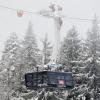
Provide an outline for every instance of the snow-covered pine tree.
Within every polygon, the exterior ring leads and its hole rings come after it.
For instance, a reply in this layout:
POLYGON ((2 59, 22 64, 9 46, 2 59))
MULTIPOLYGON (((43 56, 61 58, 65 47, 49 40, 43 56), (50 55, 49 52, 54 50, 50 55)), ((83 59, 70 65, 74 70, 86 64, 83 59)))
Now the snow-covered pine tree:
POLYGON ((68 98, 70 99, 72 98, 76 100, 80 98, 81 99, 85 97, 83 93, 85 93, 82 91, 86 91, 86 83, 88 79, 87 78, 85 71, 85 66, 84 68, 87 52, 87 48, 84 41, 80 40, 79 36, 75 28, 74 26, 71 30, 70 29, 64 40, 61 47, 60 55, 61 59, 60 57, 61 60, 60 60, 63 66, 64 65, 68 67, 66 68, 67 70, 72 69, 69 71, 72 71, 74 76, 75 81, 75 85, 74 89, 71 90, 71 94, 69 94, 68 98))
POLYGON ((78 94, 77 95, 75 98, 85 98, 85 100, 99 100, 100 98, 100 94, 99 96, 100 88, 99 90, 100 84, 99 86, 100 82, 99 74, 100 72, 100 67, 99 69, 100 65, 99 63, 100 57, 100 33, 99 29, 98 22, 97 18, 95 17, 93 21, 92 27, 91 30, 88 31, 87 40, 84 42, 83 51, 84 49, 83 53, 84 55, 82 56, 83 58, 84 63, 83 72, 78 75, 81 76, 77 78, 79 78, 78 80, 80 84, 78 84, 78 86, 73 89, 74 93, 73 91, 74 95, 78 94))
POLYGON ((24 70, 23 74, 29 72, 33 72, 35 67, 39 64, 42 63, 42 57, 37 45, 36 37, 33 31, 32 27, 32 23, 30 22, 29 21, 29 25, 25 35, 24 40, 22 44, 23 48, 22 46, 22 57, 23 61, 22 59, 23 62, 24 70))
POLYGON ((88 88, 88 92, 93 96, 91 97, 95 100, 99 100, 100 98, 96 97, 98 96, 98 92, 99 88, 98 84, 97 80, 98 81, 100 82, 100 78, 98 78, 100 74, 99 75, 100 71, 100 67, 99 69, 100 65, 100 32, 98 23, 98 19, 96 16, 93 21, 92 27, 91 29, 88 33, 86 44, 87 46, 87 52, 88 50, 87 54, 86 67, 87 65, 86 70, 88 74, 89 80, 90 78, 88 86, 87 86, 88 88))
POLYGON ((63 66, 67 66, 65 67, 70 69, 70 70, 71 72, 73 68, 78 66, 78 64, 80 60, 79 57, 80 59, 80 49, 81 51, 80 41, 78 33, 73 25, 72 29, 69 30, 65 38, 64 39, 64 40, 61 45, 60 54, 60 62, 63 66))
POLYGON ((45 34, 45 37, 42 41, 43 47, 43 51, 42 49, 43 53, 43 57, 44 59, 43 58, 44 65, 50 62, 51 52, 52 54, 52 48, 51 44, 48 40, 48 36, 49 35, 45 34))
POLYGON ((2 82, 1 81, 2 85, 2 86, 6 86, 7 90, 6 91, 8 96, 8 92, 10 94, 13 89, 14 91, 17 82, 16 81, 17 76, 16 78, 16 76, 17 62, 19 50, 20 48, 18 38, 16 34, 17 33, 13 33, 9 36, 11 37, 6 41, 2 57, 1 61, 2 65, 2 72, 5 72, 3 73, 2 73, 4 77, 2 78, 6 79, 2 82))
POLYGON ((93 22, 91 30, 89 30, 87 36, 87 40, 84 42, 83 51, 84 49, 83 54, 85 54, 81 57, 83 57, 84 64, 85 66, 83 67, 83 71, 80 75, 79 73, 80 78, 79 76, 80 84, 78 86, 74 88, 72 93, 70 94, 74 94, 75 98, 75 99, 79 99, 80 98, 83 100, 99 100, 100 98, 100 94, 99 96, 100 90, 100 78, 99 76, 100 70, 99 66, 100 68, 100 62, 99 64, 100 60, 100 32, 98 22, 98 20, 96 16, 93 21, 93 22), (85 98, 83 99, 81 98, 85 98))
POLYGON ((15 63, 17 59, 16 59, 19 49, 18 51, 19 47, 19 43, 18 38, 16 34, 17 33, 13 33, 9 36, 11 37, 6 41, 3 53, 1 61, 3 66, 2 65, 3 69, 10 68, 12 66, 17 65, 15 63))

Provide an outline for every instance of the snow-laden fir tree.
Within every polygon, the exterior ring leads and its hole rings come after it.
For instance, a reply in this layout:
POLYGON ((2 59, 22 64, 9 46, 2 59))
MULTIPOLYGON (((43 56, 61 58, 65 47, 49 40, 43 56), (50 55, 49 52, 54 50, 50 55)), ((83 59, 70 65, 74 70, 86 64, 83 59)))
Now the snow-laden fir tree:
POLYGON ((88 90, 92 96, 93 99, 95 100, 99 100, 100 98, 96 97, 98 96, 98 90, 100 93, 97 80, 100 81, 99 77, 100 73, 99 75, 100 71, 100 32, 98 23, 98 19, 96 16, 93 21, 92 27, 90 31, 88 33, 86 44, 88 48, 86 49, 88 50, 87 55, 86 66, 87 66, 86 70, 88 74, 89 80, 90 78, 88 86, 88 90))
POLYGON ((34 68, 38 65, 42 63, 42 57, 37 45, 36 37, 33 31, 32 27, 32 23, 30 22, 27 30, 25 34, 24 40, 22 44, 23 48, 22 46, 22 59, 24 68, 24 72, 22 73, 33 72, 34 68))
POLYGON ((83 54, 85 54, 81 57, 83 57, 84 68, 83 66, 83 72, 82 72, 76 75, 79 75, 75 77, 78 77, 76 78, 77 82, 75 83, 79 86, 75 86, 75 88, 74 88, 72 93, 70 94, 74 94, 73 98, 74 97, 77 99, 82 98, 80 99, 85 98, 82 100, 86 99, 84 100, 99 100, 100 98, 99 92, 100 92, 99 86, 100 82, 99 74, 100 72, 99 68, 100 66, 99 62, 100 58, 100 33, 99 29, 98 22, 97 18, 95 17, 93 21, 92 27, 91 30, 88 31, 87 38, 86 42, 84 42, 83 51, 84 49, 83 54))
MULTIPOLYGON (((16 70, 17 68, 17 62, 19 50, 20 48, 18 38, 16 34, 17 33, 12 33, 7 41, 6 41, 2 57, 1 61, 2 67, 2 72, 5 72, 3 73, 2 74, 3 81, 2 83, 1 81, 2 86, 6 86, 7 91, 6 89, 5 91, 7 92, 7 95, 11 93, 12 91, 13 89, 14 91, 17 82, 16 81, 16 77, 17 79, 16 74, 15 68, 16 70)), ((2 79, 0 80, 2 81, 2 79)))
POLYGON ((3 66, 2 65, 3 69, 10 68, 12 66, 16 65, 16 61, 17 59, 16 58, 19 51, 18 48, 19 50, 19 43, 18 38, 16 34, 17 33, 13 33, 9 36, 11 37, 6 41, 3 53, 1 61, 3 66))
MULTIPOLYGON (((96 64, 98 62, 99 64, 100 58, 100 32, 98 24, 98 19, 95 17, 93 21, 92 29, 88 31, 87 35, 87 39, 86 43, 88 52, 87 53, 87 60, 88 62, 92 62, 92 61, 96 64)), ((92 72, 93 71, 92 68, 91 64, 89 67, 90 71, 91 69, 91 72, 93 73, 90 74, 96 73, 94 72, 93 72, 92 72)), ((95 69, 97 67, 97 65, 95 65, 95 69)), ((97 70, 94 70, 94 71, 96 71, 97 70)))
POLYGON ((80 59, 80 51, 81 49, 79 36, 77 31, 73 25, 72 29, 69 30, 65 38, 64 39, 64 40, 61 45, 60 54, 60 63, 64 66, 65 66, 70 69, 71 72, 73 67, 77 67, 78 66, 78 62, 80 61, 79 57, 80 59))
POLYGON ((49 35, 45 34, 45 38, 42 40, 43 48, 43 59, 44 65, 49 63, 50 61, 51 54, 52 52, 52 48, 51 44, 48 40, 48 36, 49 35))

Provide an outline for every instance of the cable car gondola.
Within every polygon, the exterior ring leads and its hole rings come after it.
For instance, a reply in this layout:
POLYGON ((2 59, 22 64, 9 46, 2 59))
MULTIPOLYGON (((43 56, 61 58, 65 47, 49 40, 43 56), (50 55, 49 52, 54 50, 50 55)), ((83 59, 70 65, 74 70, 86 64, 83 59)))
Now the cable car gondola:
POLYGON ((43 88, 47 87, 50 88, 48 87, 55 88, 65 88, 65 89, 69 88, 73 88, 74 87, 74 83, 73 79, 72 74, 71 72, 60 72, 46 71, 42 71, 40 72, 26 73, 25 76, 25 84, 27 88, 32 89, 40 88, 45 87, 43 88))

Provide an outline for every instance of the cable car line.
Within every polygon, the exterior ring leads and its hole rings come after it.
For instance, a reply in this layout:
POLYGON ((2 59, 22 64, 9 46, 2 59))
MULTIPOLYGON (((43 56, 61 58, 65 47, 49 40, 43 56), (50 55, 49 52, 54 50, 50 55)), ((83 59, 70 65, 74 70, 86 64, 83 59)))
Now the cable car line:
POLYGON ((65 17, 72 20, 76 20, 87 21, 93 21, 95 19, 88 19, 80 18, 68 17, 67 16, 65 17))
MULTIPOLYGON (((13 8, 1 5, 0 6, 2 8, 3 8, 16 11, 19 10, 17 8, 13 8)), ((36 14, 37 12, 28 11, 22 10, 24 12, 29 13, 36 14)))
MULTIPOLYGON (((74 20, 87 21, 93 21, 95 19, 90 19, 78 18, 65 16, 64 18, 71 19, 69 20, 74 20)), ((9 9, 10 10, 17 11, 18 9, 17 8, 13 8, 1 5, 0 6, 2 8, 9 9)), ((23 12, 31 14, 37 14, 40 15, 38 14, 40 13, 31 11, 23 10, 22 9, 23 12)), ((99 19, 99 21, 100 21, 100 20, 99 19)))

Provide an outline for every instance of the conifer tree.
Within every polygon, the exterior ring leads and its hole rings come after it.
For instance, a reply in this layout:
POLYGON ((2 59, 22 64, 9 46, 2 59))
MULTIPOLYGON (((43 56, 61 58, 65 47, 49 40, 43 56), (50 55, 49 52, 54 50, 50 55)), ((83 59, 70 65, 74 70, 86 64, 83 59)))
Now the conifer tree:
POLYGON ((86 58, 82 61, 84 61, 84 65, 85 65, 82 73, 77 76, 79 77, 75 79, 79 82, 77 82, 75 83, 79 85, 73 89, 74 91, 74 95, 78 94, 77 95, 76 98, 79 98, 84 97, 85 99, 86 100, 98 100, 100 99, 99 96, 100 89, 99 88, 100 80, 99 75, 98 73, 100 72, 99 68, 100 66, 99 62, 100 56, 100 33, 99 29, 98 22, 97 18, 95 17, 93 21, 92 27, 91 30, 88 31, 87 39, 85 43, 84 49, 85 49, 83 58, 86 58))
POLYGON ((76 30, 74 26, 73 27, 73 28, 69 30, 65 38, 64 37, 64 41, 62 43, 60 51, 60 62, 63 66, 67 66, 68 67, 72 70, 72 68, 77 66, 77 64, 76 64, 80 59, 79 60, 80 54, 80 49, 81 51, 80 46, 80 40, 78 36, 78 32, 76 30))
POLYGON ((11 66, 15 65, 17 59, 16 59, 19 47, 18 37, 17 37, 16 33, 12 33, 10 36, 10 37, 6 42, 5 46, 2 57, 2 60, 1 60, 3 64, 4 69, 7 68, 11 67, 11 66))
POLYGON ((96 81, 100 81, 99 77, 98 79, 100 70, 99 68, 100 66, 99 61, 100 63, 100 32, 98 24, 98 19, 96 16, 93 21, 92 27, 90 31, 89 30, 87 39, 86 44, 88 48, 87 47, 88 51, 87 55, 87 59, 86 63, 87 67, 86 69, 87 73, 89 73, 88 75, 89 79, 90 79, 88 83, 92 83, 90 84, 88 84, 88 87, 89 91, 87 92, 93 93, 91 94, 93 99, 96 100, 98 100, 97 96, 98 94, 97 90, 98 92, 99 88, 97 84, 98 82, 96 81))
POLYGON ((44 64, 45 64, 49 63, 52 51, 52 47, 50 42, 48 41, 48 37, 46 33, 45 36, 44 40, 42 40, 43 46, 43 59, 44 57, 43 61, 44 59, 44 64))
POLYGON ((22 56, 24 69, 24 73, 33 71, 36 66, 37 66, 39 62, 43 62, 39 60, 42 60, 41 55, 41 54, 38 48, 35 34, 34 33, 32 27, 32 23, 30 22, 27 30, 25 34, 24 40, 22 44, 23 48, 22 46, 22 56), (40 57, 41 59, 39 59, 40 57))
POLYGON ((17 66, 17 62, 19 50, 20 49, 18 37, 17 37, 16 33, 12 33, 7 41, 6 41, 2 57, 1 61, 2 63, 2 70, 4 73, 3 74, 4 78, 3 76, 3 82, 2 87, 3 85, 6 86, 7 90, 6 93, 7 91, 7 96, 9 94, 10 95, 12 90, 14 90, 16 85, 17 88, 18 83, 17 85, 17 80, 15 80, 19 77, 16 77, 16 74, 19 72, 16 72, 17 66))

